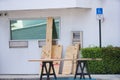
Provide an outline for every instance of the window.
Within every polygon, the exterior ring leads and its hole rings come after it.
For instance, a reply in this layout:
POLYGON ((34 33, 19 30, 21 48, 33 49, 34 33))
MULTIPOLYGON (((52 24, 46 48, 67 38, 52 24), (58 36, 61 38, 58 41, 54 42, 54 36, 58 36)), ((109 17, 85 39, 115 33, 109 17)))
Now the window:
MULTIPOLYGON (((14 20, 10 20, 10 28, 11 36, 11 40, 23 40, 38 39, 46 39, 46 32, 47 18, 44 18, 40 19, 24 19, 14 20)), ((54 19, 53 34, 53 39, 59 39, 59 35, 60 23, 60 18, 56 18, 54 19)))

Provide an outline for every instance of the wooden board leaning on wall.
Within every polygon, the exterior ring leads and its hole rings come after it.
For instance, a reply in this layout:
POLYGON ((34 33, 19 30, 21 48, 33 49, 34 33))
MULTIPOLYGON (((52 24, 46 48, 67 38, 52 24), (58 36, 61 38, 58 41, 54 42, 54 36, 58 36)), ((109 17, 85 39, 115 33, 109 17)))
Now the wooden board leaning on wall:
MULTIPOLYGON (((63 68, 62 75, 70 74, 74 74, 76 69, 76 61, 64 61, 63 68)), ((68 46, 66 50, 65 59, 69 58, 72 59, 77 59, 78 57, 79 48, 79 44, 75 44, 75 46, 68 46)))
MULTIPOLYGON (((61 59, 62 50, 62 46, 60 45, 52 45, 52 50, 51 59, 61 59)), ((55 61, 53 62, 56 74, 56 75, 59 74, 60 61, 55 61)), ((46 58, 46 54, 45 56, 44 53, 41 54, 43 55, 41 55, 44 60, 46 58)), ((43 52, 45 51, 46 50, 46 46, 43 46, 42 51, 43 52)))

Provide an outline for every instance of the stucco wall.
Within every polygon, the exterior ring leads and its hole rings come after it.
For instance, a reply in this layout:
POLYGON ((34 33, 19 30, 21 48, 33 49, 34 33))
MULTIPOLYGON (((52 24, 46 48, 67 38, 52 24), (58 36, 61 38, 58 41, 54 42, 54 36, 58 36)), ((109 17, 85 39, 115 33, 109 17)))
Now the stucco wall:
POLYGON ((35 1, 31 0, 33 1, 25 0, 20 0, 22 1, 18 0, 1 0, 0 3, 0 10, 4 10, 2 11, 7 10, 23 10, 38 9, 49 9, 53 8, 51 9, 58 8, 70 8, 77 7, 90 8, 90 6, 89 2, 91 2, 91 0, 33 0, 35 1))

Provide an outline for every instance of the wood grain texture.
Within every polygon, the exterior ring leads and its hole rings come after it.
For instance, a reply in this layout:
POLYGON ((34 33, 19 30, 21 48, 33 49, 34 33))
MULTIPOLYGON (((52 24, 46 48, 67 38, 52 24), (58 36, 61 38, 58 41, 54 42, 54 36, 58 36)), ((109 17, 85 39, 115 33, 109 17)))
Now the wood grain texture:
POLYGON ((52 45, 52 48, 51 59, 49 59, 47 54, 45 54, 46 49, 47 50, 46 46, 43 46, 42 51, 41 59, 42 58, 41 60, 53 60, 54 59, 53 63, 54 65, 56 74, 58 74, 59 73, 60 61, 56 61, 55 59, 61 59, 62 50, 62 46, 60 45, 52 45), (46 57, 47 57, 47 58, 46 59, 46 57))
MULTIPOLYGON (((51 59, 61 59, 62 51, 62 46, 60 45, 52 45, 52 50, 51 59)), ((53 62, 56 74, 57 76, 59 72, 60 62, 60 61, 55 61, 53 62)))
POLYGON ((52 30, 53 26, 53 18, 52 17, 48 17, 47 22, 46 35, 46 48, 44 52, 46 56, 45 58, 49 58, 50 59, 51 58, 52 48, 52 32, 53 28, 52 30))
MULTIPOLYGON (((52 49, 52 32, 53 28, 52 30, 53 26, 53 18, 52 17, 48 17, 47 21, 46 34, 46 45, 42 47, 42 53, 41 58, 44 59, 51 59, 52 49)), ((50 64, 47 64, 47 69, 49 65, 50 64)), ((45 70, 44 69, 44 71, 45 71, 45 70)))
POLYGON ((79 60, 84 61, 101 61, 103 59, 101 58, 86 58, 74 59, 66 58, 68 59, 30 59, 27 61, 32 62, 40 62, 40 63, 44 61, 74 61, 72 60, 77 61, 79 60))
MULTIPOLYGON (((76 69, 76 61, 72 60, 74 61, 64 61, 62 74, 74 74, 76 69), (69 65, 68 66, 68 64, 69 64, 69 65)), ((77 44, 74 46, 68 46, 66 52, 65 58, 77 59, 78 57, 79 45, 77 44)))

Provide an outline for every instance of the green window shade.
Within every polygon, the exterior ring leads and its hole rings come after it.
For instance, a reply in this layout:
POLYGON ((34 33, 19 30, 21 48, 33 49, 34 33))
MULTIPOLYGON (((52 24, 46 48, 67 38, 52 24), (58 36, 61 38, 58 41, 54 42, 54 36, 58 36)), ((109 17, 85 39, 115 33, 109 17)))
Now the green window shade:
MULTIPOLYGON (((10 20, 11 25, 10 23, 11 31, 11 40, 20 40, 35 39, 46 39, 46 26, 47 20, 45 19, 39 19, 37 20, 10 20)), ((53 39, 58 39, 59 37, 59 32, 60 24, 59 26, 60 22, 60 19, 55 19, 53 25, 54 23, 53 30, 53 39)))

